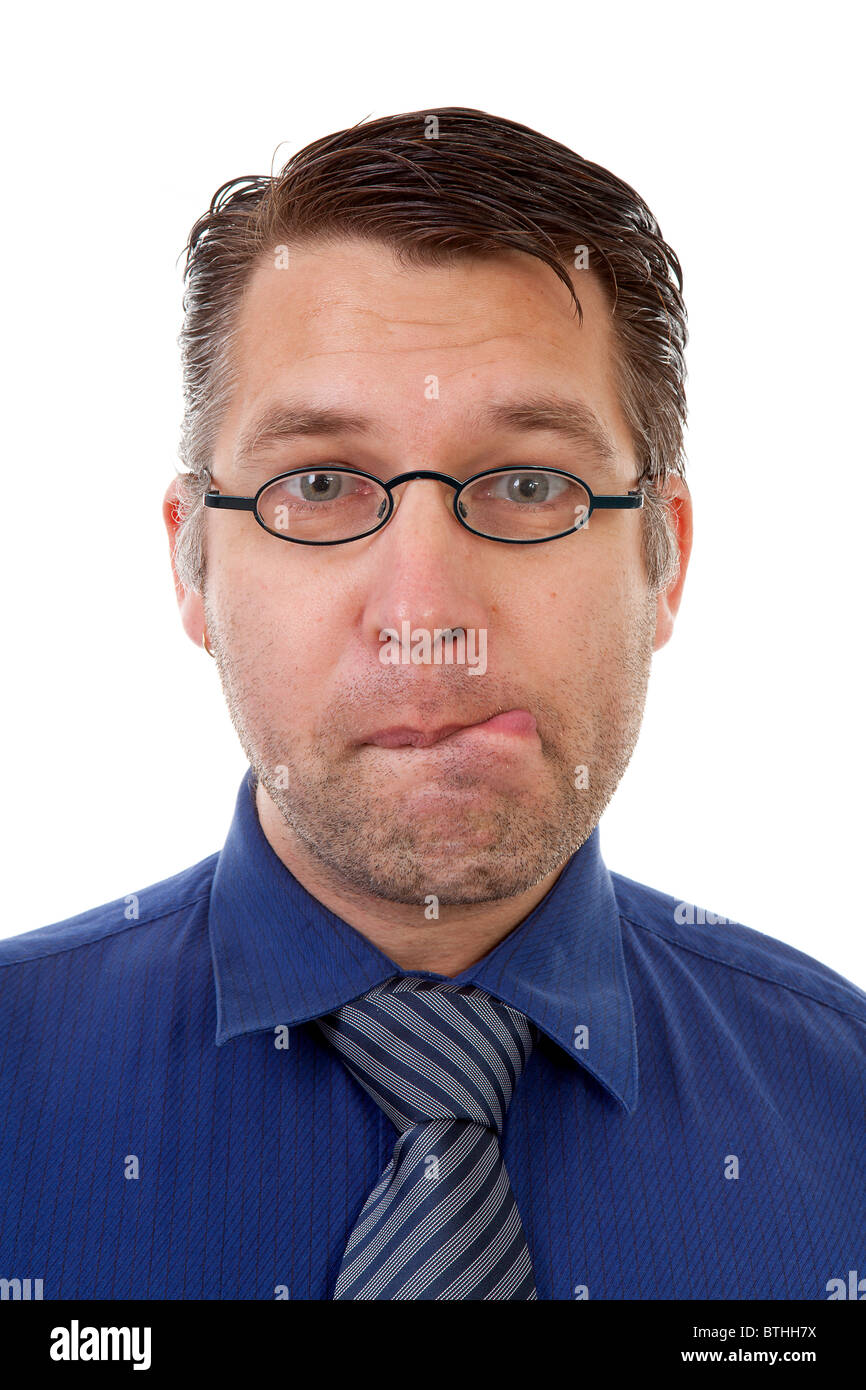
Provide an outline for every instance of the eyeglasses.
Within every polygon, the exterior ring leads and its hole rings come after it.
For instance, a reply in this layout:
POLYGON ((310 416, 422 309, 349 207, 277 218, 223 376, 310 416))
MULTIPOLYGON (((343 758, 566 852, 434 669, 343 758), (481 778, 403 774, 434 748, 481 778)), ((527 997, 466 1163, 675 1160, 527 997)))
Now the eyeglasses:
POLYGON ((484 538, 511 544, 541 543, 583 530, 596 509, 641 509, 644 499, 640 488, 622 495, 598 496, 578 477, 562 469, 506 466, 480 473, 463 482, 442 473, 428 470, 409 471, 385 483, 371 474, 353 468, 295 468, 266 481, 252 497, 226 496, 213 487, 203 495, 206 507, 252 512, 265 531, 279 539, 307 545, 334 545, 360 539, 383 529, 397 509, 393 490, 402 483, 418 479, 438 480, 454 488, 453 512, 464 529, 484 538))

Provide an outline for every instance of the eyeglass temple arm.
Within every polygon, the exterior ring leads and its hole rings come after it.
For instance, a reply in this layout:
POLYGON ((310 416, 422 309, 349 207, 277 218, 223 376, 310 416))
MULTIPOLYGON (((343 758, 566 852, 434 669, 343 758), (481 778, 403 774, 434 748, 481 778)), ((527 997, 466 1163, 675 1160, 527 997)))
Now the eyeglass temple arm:
POLYGON ((644 507, 644 494, 639 490, 633 490, 624 495, 593 496, 593 509, 630 509, 644 507))
POLYGON ((209 507, 248 511, 255 511, 255 498, 224 495, 214 490, 210 490, 204 494, 204 505, 209 507))

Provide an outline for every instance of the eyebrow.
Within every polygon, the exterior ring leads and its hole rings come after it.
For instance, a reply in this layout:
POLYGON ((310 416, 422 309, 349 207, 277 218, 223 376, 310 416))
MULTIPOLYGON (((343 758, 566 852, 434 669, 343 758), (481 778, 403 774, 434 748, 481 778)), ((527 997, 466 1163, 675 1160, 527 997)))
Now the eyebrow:
POLYGON ((483 423, 496 428, 515 431, 539 431, 559 433, 578 447, 587 447, 603 461, 612 465, 616 463, 619 452, 611 435, 596 413, 582 401, 550 394, 517 401, 500 403, 488 406, 483 423))
MULTIPOLYGON (((490 428, 513 432, 546 432, 559 434, 579 448, 589 449, 598 461, 613 468, 620 454, 609 432, 595 412, 582 401, 548 393, 523 399, 492 403, 473 412, 468 423, 479 431, 490 428)), ((282 402, 268 408, 240 432, 234 452, 234 463, 240 467, 258 452, 271 446, 310 436, 322 437, 352 434, 379 441, 385 438, 385 429, 373 419, 336 408, 282 402)))
POLYGON ((345 434, 359 434, 379 438, 383 437, 383 431, 370 419, 333 408, 321 408, 303 404, 289 404, 281 403, 269 408, 242 431, 238 438, 234 451, 234 461, 238 464, 245 462, 258 451, 272 445, 288 442, 296 438, 345 434))

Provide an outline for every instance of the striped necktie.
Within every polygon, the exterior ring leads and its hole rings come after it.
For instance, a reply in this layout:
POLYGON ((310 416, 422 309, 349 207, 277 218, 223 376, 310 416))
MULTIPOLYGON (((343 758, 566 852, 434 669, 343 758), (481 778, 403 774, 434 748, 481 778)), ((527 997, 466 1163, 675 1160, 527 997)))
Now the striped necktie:
POLYGON ((392 1158, 360 1213, 348 1241, 332 1298, 339 1300, 537 1300, 528 1246, 499 1145, 509 1102, 531 1052, 536 1032, 525 1016, 477 988, 395 976, 362 997, 315 1022, 353 1075, 399 1130, 392 1158))

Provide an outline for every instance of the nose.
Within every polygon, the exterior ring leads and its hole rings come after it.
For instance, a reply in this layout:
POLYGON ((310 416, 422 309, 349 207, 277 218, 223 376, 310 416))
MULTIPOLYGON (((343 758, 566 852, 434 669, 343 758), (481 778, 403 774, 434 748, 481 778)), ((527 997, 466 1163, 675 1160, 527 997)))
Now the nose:
POLYGON ((482 548, 496 544, 473 535, 459 524, 453 512, 454 480, 433 470, 419 470, 395 479, 394 510, 387 526, 370 538, 372 571, 365 604, 364 625, 365 640, 379 650, 382 644, 380 634, 384 629, 403 633, 403 624, 409 622, 410 630, 425 629, 432 634, 435 630, 488 628, 488 607, 484 592, 484 568, 479 563, 482 548))

